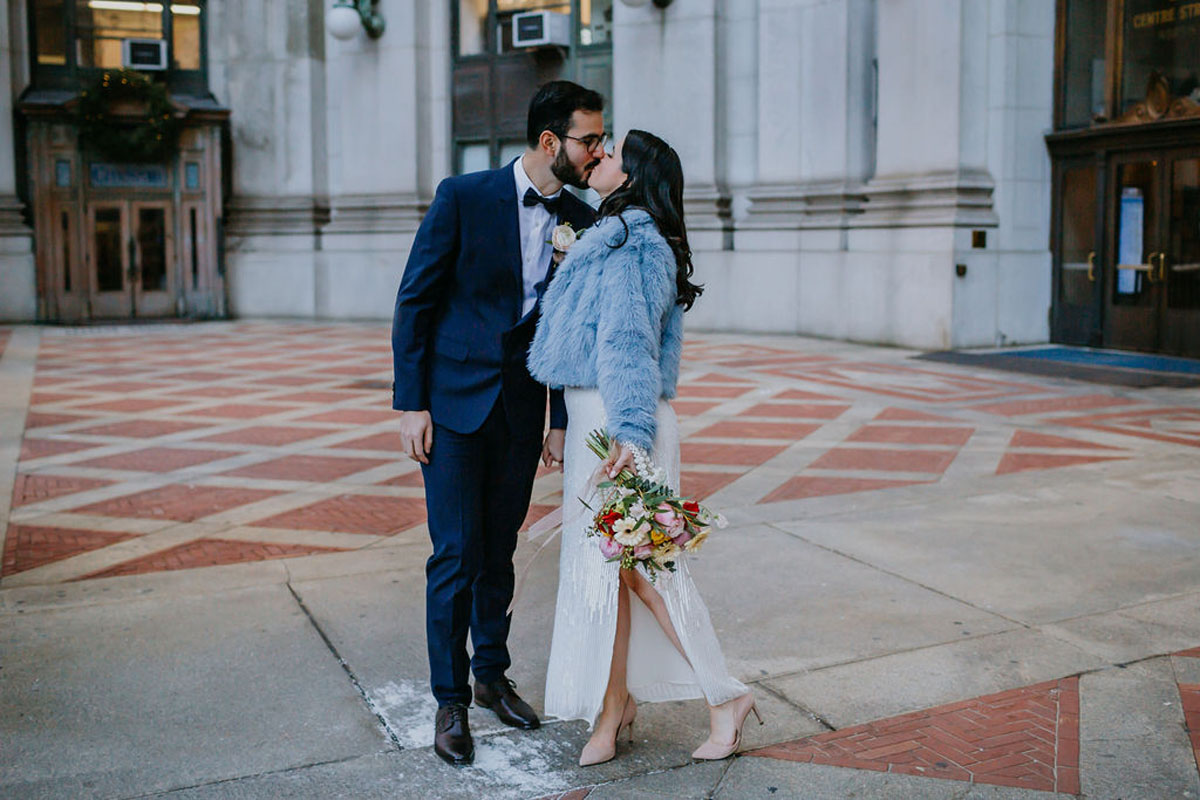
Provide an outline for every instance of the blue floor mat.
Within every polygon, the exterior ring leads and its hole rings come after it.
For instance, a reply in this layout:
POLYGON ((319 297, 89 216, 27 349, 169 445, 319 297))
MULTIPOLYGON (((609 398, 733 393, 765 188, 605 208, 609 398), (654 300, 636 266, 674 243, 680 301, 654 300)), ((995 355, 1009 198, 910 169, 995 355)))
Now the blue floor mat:
POLYGON ((1005 356, 1057 361, 1094 366, 1103 366, 1132 369, 1200 375, 1200 360, 1146 354, 1117 352, 1066 347, 1048 347, 1039 349, 1004 352, 1005 356))

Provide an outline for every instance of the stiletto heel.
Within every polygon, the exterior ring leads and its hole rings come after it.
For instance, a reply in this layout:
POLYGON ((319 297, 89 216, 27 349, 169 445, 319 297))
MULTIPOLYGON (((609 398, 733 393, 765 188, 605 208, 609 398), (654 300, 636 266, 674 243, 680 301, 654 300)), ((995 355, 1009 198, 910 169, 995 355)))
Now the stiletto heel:
POLYGON ((611 742, 594 746, 590 740, 584 747, 579 760, 580 767, 596 765, 610 761, 616 756, 616 741, 619 737, 623 729, 628 728, 630 742, 633 742, 633 724, 636 717, 637 706, 631 695, 627 695, 621 718, 611 742))
POLYGON ((743 727, 750 712, 753 711, 760 725, 764 723, 756 707, 756 701, 752 693, 748 693, 730 702, 749 701, 744 709, 734 709, 734 715, 736 731, 733 744, 722 744, 713 742, 710 737, 691 755, 695 760, 722 760, 734 754, 739 748, 741 744, 743 727))

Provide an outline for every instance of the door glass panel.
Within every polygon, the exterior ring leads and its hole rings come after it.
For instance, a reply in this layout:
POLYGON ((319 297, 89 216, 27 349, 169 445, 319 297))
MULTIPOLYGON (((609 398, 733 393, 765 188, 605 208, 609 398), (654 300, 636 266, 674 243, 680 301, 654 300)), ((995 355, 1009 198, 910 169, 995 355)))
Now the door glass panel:
POLYGON ((64 0, 35 0, 34 9, 34 26, 36 38, 36 55, 38 64, 61 66, 66 65, 66 29, 64 0))
POLYGON ((1119 165, 1118 172, 1116 250, 1116 274, 1113 283, 1113 303, 1120 305, 1144 305, 1150 303, 1148 268, 1136 269, 1147 265, 1147 256, 1152 246, 1150 225, 1156 212, 1155 204, 1154 173, 1157 167, 1156 161, 1119 165))
POLYGON ((174 68, 185 70, 201 70, 201 30, 200 19, 201 11, 200 0, 177 0, 171 3, 173 63, 174 68))
POLYGON ((122 67, 122 38, 139 38, 162 39, 163 6, 159 3, 143 2, 124 2, 109 0, 76 0, 75 12, 76 26, 76 56, 78 65, 84 67, 117 68, 122 67))
POLYGON ((1123 111, 1146 99, 1147 87, 1153 75, 1158 74, 1165 78, 1172 97, 1190 97, 1200 102, 1200 65, 1196 56, 1200 43, 1200 14, 1192 3, 1172 2, 1165 0, 1125 0, 1122 51, 1121 103, 1123 111))
POLYGON ((1064 169, 1062 189, 1062 222, 1060 296, 1063 303, 1070 305, 1089 305, 1093 302, 1094 267, 1091 261, 1095 253, 1096 171, 1093 165, 1064 169))
POLYGON ((553 0, 497 0, 497 35, 500 52, 505 53, 513 51, 513 14, 535 11, 547 11, 569 16, 571 11, 570 2, 553 2, 553 0))
POLYGON ((611 41, 613 17, 613 0, 581 0, 580 11, 580 44, 586 46, 606 43, 611 41))
POLYGON ((1168 307, 1174 309, 1200 309, 1200 159, 1182 159, 1176 161, 1173 168, 1168 247, 1165 260, 1167 283, 1168 307))
POLYGON ((482 54, 486 47, 486 36, 488 13, 488 0, 459 0, 458 33, 458 52, 459 56, 465 56, 482 54))
POLYGON ((458 155, 459 165, 458 174, 464 174, 490 169, 489 145, 485 143, 460 145, 458 155))
POLYGON ((139 267, 141 273, 142 291, 159 291, 167 289, 167 266, 165 208, 140 208, 138 212, 137 242, 140 260, 139 267))
POLYGON ((121 208, 104 208, 94 211, 94 252, 96 275, 96 284, 99 291, 121 291, 124 285, 123 278, 124 269, 122 259, 121 208))
POLYGON ((500 167, 506 165, 516 158, 524 154, 527 148, 526 143, 521 139, 516 141, 505 141, 500 143, 499 162, 500 167))
POLYGON ((1105 98, 1106 64, 1105 57, 1107 4, 1094 0, 1067 0, 1065 14, 1066 36, 1062 92, 1063 114, 1062 123, 1064 127, 1077 127, 1090 125, 1094 116, 1106 116, 1105 98))

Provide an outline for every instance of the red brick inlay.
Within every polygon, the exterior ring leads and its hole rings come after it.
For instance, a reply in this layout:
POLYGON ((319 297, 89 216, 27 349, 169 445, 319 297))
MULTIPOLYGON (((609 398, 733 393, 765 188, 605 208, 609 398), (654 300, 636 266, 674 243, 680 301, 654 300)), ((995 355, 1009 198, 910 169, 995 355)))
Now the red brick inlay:
POLYGON ((754 387, 742 385, 706 385, 686 384, 678 387, 677 392, 677 397, 682 398, 736 398, 744 394, 754 387))
POLYGON ((1157 408, 1145 410, 1130 410, 1124 412, 1055 419, 1057 423, 1078 427, 1084 427, 1154 440, 1200 447, 1200 410, 1192 408, 1157 408))
POLYGON ((214 417, 236 419, 247 419, 260 417, 291 410, 289 407, 273 405, 243 404, 225 404, 177 412, 178 413, 206 417, 214 417))
POLYGON ((682 400, 671 400, 670 404, 672 408, 679 417, 683 417, 696 416, 706 412, 720 404, 716 402, 709 402, 682 400))
POLYGON ((876 421, 916 421, 939 422, 961 422, 961 420, 930 414, 920 411, 893 407, 889 407, 880 412, 875 418, 876 421))
POLYGON ((851 407, 850 405, 836 404, 774 403, 761 403, 745 410, 739 415, 746 416, 792 418, 831 419, 836 419, 851 407))
POLYGON ((1200 684, 1178 684, 1185 720, 1185 728, 1188 734, 1193 750, 1193 756, 1200 770, 1200 684))
POLYGON ((737 420, 726 420, 712 425, 692 435, 696 437, 730 438, 737 439, 784 439, 792 441, 800 440, 822 427, 818 424, 783 422, 756 422, 737 420))
POLYGON ((687 470, 681 472, 682 495, 702 501, 739 478, 743 473, 712 472, 687 470))
POLYGON ((748 388, 753 388, 754 384, 746 381, 745 379, 726 375, 718 373, 708 373, 693 380, 696 382, 719 383, 731 383, 744 385, 748 388))
POLYGON ((794 389, 790 389, 773 396, 777 400, 792 400, 809 401, 813 400, 838 401, 842 401, 842 398, 830 395, 794 389))
POLYGON ((532 504, 529 509, 520 529, 523 531, 559 507, 557 505, 539 504, 532 504))
POLYGON ((334 423, 348 425, 365 425, 399 420, 399 412, 390 410, 381 410, 349 408, 334 410, 301 418, 304 422, 315 422, 334 423))
POLYGON ((810 476, 803 475, 792 478, 763 498, 759 503, 768 503, 815 497, 854 493, 923 484, 931 481, 910 481, 810 476))
POLYGON ((111 485, 111 481, 94 479, 37 474, 17 474, 15 479, 12 502, 13 508, 47 500, 95 488, 111 485))
POLYGON ((312 428, 269 426, 250 426, 245 428, 201 438, 195 441, 272 446, 281 446, 304 440, 323 436, 340 430, 335 428, 316 429, 312 428))
POLYGON ((1005 453, 998 466, 995 474, 1000 475, 1030 470, 1050 469, 1115 460, 1123 460, 1125 456, 1094 456, 1036 453, 1010 452, 1005 453))
POLYGON ((972 406, 972 410, 985 412, 1005 416, 1018 416, 1051 413, 1064 411, 1081 410, 1133 404, 1134 400, 1102 394, 1061 397, 980 405, 972 406))
POLYGON ((93 418, 84 415, 66 414, 60 414, 41 412, 28 412, 26 419, 26 429, 39 428, 85 421, 93 418))
POLYGON ((862 427, 849 437, 846 441, 880 443, 921 444, 963 446, 969 439, 976 429, 969 427, 934 427, 874 424, 862 427))
POLYGON ((80 410, 86 410, 105 411, 121 413, 136 413, 153 410, 161 409, 166 407, 179 405, 181 401, 176 399, 163 399, 131 397, 122 399, 88 404, 74 407, 80 410))
POLYGON ((587 798, 594 787, 581 787, 564 792, 545 796, 536 800, 584 800, 587 798))
POLYGON ((1172 654, 1178 657, 1187 657, 1200 658, 1200 647, 1198 647, 1172 654))
POLYGON ((1066 678, 878 721, 751 751, 746 755, 804 762, 1072 794, 1078 794, 1079 722, 1078 678, 1066 678))
POLYGON ((164 447, 153 447, 135 451, 107 456, 76 463, 76 466, 121 470, 160 472, 168 472, 239 455, 229 451, 189 449, 164 447))
POLYGON ((1018 430, 1013 435, 1009 443, 1009 447, 1051 449, 1055 448, 1074 449, 1094 449, 1117 450, 1117 448, 1086 441, 1025 430, 1018 430))
POLYGON ((19 461, 25 461, 84 450, 95 447, 94 443, 52 439, 26 438, 23 441, 19 461))
POLYGON ((710 464, 758 466, 786 449, 785 445, 722 444, 685 442, 681 445, 681 456, 684 464, 710 464))
POLYGON ((392 452, 401 452, 402 444, 398 427, 396 430, 383 432, 330 446, 334 448, 369 450, 392 452))
POLYGON ((132 538, 137 534, 18 525, 9 525, 6 538, 0 575, 7 576, 31 569, 132 538))
MULTIPOLYGON (((417 469, 381 482, 375 485, 385 486, 406 487, 423 487, 423 475, 421 471, 417 469)), ((557 471, 557 467, 552 469, 540 466, 539 471, 540 475, 544 469, 546 474, 552 471, 557 471)))
POLYGON ((150 419, 138 419, 91 427, 76 431, 88 435, 136 438, 153 438, 206 427, 203 424, 179 421, 150 419))
POLYGON ((73 513, 90 514, 113 517, 125 517, 172 520, 182 522, 189 522, 242 505, 260 501, 280 493, 270 490, 173 484, 72 509, 73 513))
POLYGON ((252 542, 212 538, 195 540, 161 551, 120 563, 109 568, 88 574, 74 580, 142 574, 153 572, 187 569, 293 557, 323 553, 342 552, 347 548, 320 547, 305 545, 252 542))
POLYGON ((326 531, 385 536, 401 532, 424 521, 426 513, 424 499, 361 495, 341 495, 251 523, 257 527, 326 531))
POLYGON ((958 451, 926 450, 889 450, 866 448, 836 448, 827 452, 809 466, 814 469, 860 470, 914 472, 939 474, 945 471, 953 461, 958 451))
POLYGON ((242 477, 296 481, 323 482, 334 481, 349 475, 389 463, 385 460, 308 455, 290 455, 281 458, 236 469, 222 474, 242 477))

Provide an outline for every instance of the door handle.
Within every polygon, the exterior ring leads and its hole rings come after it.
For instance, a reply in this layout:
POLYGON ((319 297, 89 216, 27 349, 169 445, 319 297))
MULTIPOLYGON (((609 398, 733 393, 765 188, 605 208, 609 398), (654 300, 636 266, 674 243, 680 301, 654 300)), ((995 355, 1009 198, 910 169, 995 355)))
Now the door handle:
POLYGON ((1165 252, 1159 252, 1151 256, 1151 262, 1153 265, 1153 259, 1156 254, 1158 261, 1157 269, 1158 267, 1157 280, 1159 282, 1165 282, 1167 279, 1166 260, 1166 256, 1165 252))
POLYGON ((1095 263, 1096 255, 1095 251, 1090 251, 1087 257, 1088 269, 1087 275, 1089 282, 1095 282, 1095 263))
POLYGON ((1149 254, 1148 259, 1148 268, 1146 271, 1147 278, 1150 283, 1156 283, 1158 280, 1155 273, 1156 267, 1155 260, 1161 254, 1156 251, 1149 254))

